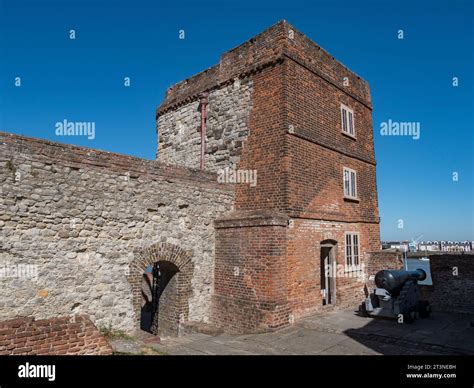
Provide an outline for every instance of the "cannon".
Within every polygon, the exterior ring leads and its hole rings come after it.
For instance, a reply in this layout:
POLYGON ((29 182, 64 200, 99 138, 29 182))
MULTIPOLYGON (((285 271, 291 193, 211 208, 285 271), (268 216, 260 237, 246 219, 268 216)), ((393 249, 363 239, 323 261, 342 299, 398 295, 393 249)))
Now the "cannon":
POLYGON ((410 271, 406 270, 382 270, 377 273, 375 277, 375 283, 376 287, 371 295, 361 304, 360 309, 361 313, 366 316, 377 317, 395 318, 400 321, 400 317, 403 316, 403 323, 412 323, 418 315, 422 318, 428 318, 431 312, 431 307, 427 301, 423 301, 419 299, 419 292, 418 281, 423 281, 427 275, 423 268, 410 271))

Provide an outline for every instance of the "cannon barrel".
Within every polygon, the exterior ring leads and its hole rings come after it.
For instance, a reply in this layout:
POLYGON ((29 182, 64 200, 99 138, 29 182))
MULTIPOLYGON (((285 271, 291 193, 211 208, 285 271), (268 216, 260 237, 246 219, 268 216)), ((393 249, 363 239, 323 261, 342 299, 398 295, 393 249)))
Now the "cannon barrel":
POLYGON ((382 288, 392 294, 397 291, 399 291, 406 281, 410 280, 414 280, 421 281, 426 279, 426 275, 425 271, 421 269, 411 271, 401 270, 382 270, 377 273, 375 277, 375 283, 378 288, 382 288))

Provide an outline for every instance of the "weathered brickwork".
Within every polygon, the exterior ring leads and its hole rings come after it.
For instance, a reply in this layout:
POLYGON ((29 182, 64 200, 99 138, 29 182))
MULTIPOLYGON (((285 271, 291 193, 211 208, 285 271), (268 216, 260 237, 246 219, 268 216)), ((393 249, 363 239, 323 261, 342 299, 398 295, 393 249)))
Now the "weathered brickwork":
POLYGON ((247 185, 238 185, 236 189, 236 201, 235 206, 236 210, 245 210, 272 209, 276 211, 284 210, 286 206, 287 191, 286 176, 286 164, 287 156, 285 152, 286 137, 284 127, 284 111, 283 106, 284 98, 283 87, 284 75, 282 66, 277 63, 264 69, 253 76, 254 83, 253 106, 250 118, 250 135, 242 154, 241 160, 238 168, 246 170, 256 170, 258 175, 258 184, 254 187, 247 185))
MULTIPOLYGON (((216 224, 217 229, 214 310, 213 319, 233 331, 271 329, 289 324, 296 318, 312 312, 358 305, 363 298, 368 275, 367 268, 370 253, 380 248, 378 211, 371 114, 370 92, 367 84, 290 26, 283 22, 273 27, 273 34, 258 35, 253 41, 254 45, 273 54, 273 61, 251 75, 254 85, 252 110, 249 123, 250 133, 239 163, 239 169, 256 169, 258 173, 258 186, 239 185, 236 189, 235 213, 222 218, 216 224), (334 244, 336 267, 345 266, 345 232, 355 232, 359 234, 360 269, 355 277, 353 272, 336 271, 334 299, 330 305, 324 305, 321 289, 321 243, 328 242, 334 244), (281 252, 277 266, 267 272, 265 282, 279 286, 262 294, 259 285, 261 272, 252 272, 251 267, 260 268, 264 250, 255 251, 260 233, 271 242, 275 232, 280 242, 267 248, 267 252, 281 252), (343 193, 343 166, 357 171, 358 200, 345 199, 343 193), (356 139, 343 135, 341 128, 341 103, 353 108, 356 133, 356 139), (283 213, 288 220, 287 226, 255 226, 255 217, 262 211, 267 212, 267 217, 280 217, 283 213), (246 287, 233 278, 234 263, 240 263, 240 257, 246 257, 246 287), (246 211, 247 223, 230 226, 227 225, 246 211), (262 310, 261 303, 274 306, 272 314, 262 310), (254 318, 249 322, 242 319, 242 311, 254 318), (244 293, 235 293, 237 285, 243 287, 244 293), (236 247, 240 253, 232 256, 231 252, 236 247), (350 82, 347 86, 343 81, 346 76, 350 82)), ((245 45, 232 50, 252 68, 254 58, 248 54, 249 48, 245 45)))
POLYGON ((368 262, 368 274, 375 276, 377 272, 386 269, 403 269, 403 260, 404 254, 402 250, 394 249, 390 249, 388 250, 381 250, 370 252, 370 259, 368 262))
POLYGON ((80 316, 55 318, 38 320, 31 318, 18 318, 11 320, 0 322, 0 355, 108 355, 112 354, 112 348, 87 316, 80 316))
POLYGON ((130 331, 136 328, 140 318, 138 309, 140 290, 136 289, 147 266, 161 260, 172 261, 172 252, 179 248, 191 257, 190 262, 179 274, 180 278, 188 277, 187 288, 179 298, 185 305, 178 308, 187 320, 208 321, 213 282, 214 254, 214 231, 212 221, 221 213, 230 209, 233 202, 233 193, 226 185, 218 184, 215 175, 120 155, 43 141, 2 133, 0 137, 0 179, 2 194, 0 198, 0 255, 2 265, 35 265, 38 272, 35 278, 1 276, 0 316, 4 319, 20 316, 33 316, 39 319, 59 315, 88 314, 95 324, 130 331))
POLYGON ((452 254, 434 255, 429 255, 433 286, 421 286, 421 296, 432 304, 434 311, 447 311, 473 314, 474 310, 474 303, 473 299, 474 291, 474 265, 472 255, 460 255, 452 254))
POLYGON ((254 215, 250 215, 243 212, 236 212, 229 218, 216 221, 217 234, 216 247, 215 289, 213 299, 213 320, 217 325, 225 327, 229 332, 260 331, 275 329, 288 325, 289 310, 286 286, 287 267, 286 250, 287 217, 282 214, 261 213, 254 215))
POLYGON ((288 210, 290 214, 296 217, 322 218, 328 220, 358 222, 367 222, 378 225, 377 195, 375 177, 375 166, 347 156, 337 153, 322 146, 311 143, 293 136, 289 142, 289 149, 292 156, 290 160, 291 166, 288 181, 288 210), (347 199, 343 197, 343 170, 344 166, 357 171, 357 200, 347 199), (302 187, 298 182, 302 181, 309 182, 302 187))
POLYGON ((310 313, 332 309, 334 305, 323 305, 323 297, 321 293, 321 271, 324 267, 320 260, 322 243, 330 241, 335 244, 335 263, 331 269, 335 283, 335 306, 341 308, 357 306, 364 297, 364 290, 368 277, 368 266, 370 259, 370 252, 379 248, 378 225, 355 223, 348 223, 307 219, 294 219, 289 229, 288 256, 288 287, 289 293, 288 297, 295 317, 303 316, 310 313), (345 232, 357 232, 360 237, 360 270, 355 271, 347 269, 345 263, 345 232))

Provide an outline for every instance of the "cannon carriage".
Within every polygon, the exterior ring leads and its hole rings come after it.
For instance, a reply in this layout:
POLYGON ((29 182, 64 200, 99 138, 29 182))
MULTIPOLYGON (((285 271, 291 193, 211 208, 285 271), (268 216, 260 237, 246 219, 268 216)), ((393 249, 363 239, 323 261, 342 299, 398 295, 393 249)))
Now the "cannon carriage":
POLYGON ((373 317, 381 317, 399 319, 403 316, 403 323, 412 323, 417 317, 426 318, 430 316, 431 312, 431 307, 428 301, 420 300, 418 282, 426 279, 427 275, 423 268, 410 271, 406 270, 383 270, 378 272, 375 277, 375 283, 376 287, 373 292, 360 306, 360 310, 363 315, 373 317))

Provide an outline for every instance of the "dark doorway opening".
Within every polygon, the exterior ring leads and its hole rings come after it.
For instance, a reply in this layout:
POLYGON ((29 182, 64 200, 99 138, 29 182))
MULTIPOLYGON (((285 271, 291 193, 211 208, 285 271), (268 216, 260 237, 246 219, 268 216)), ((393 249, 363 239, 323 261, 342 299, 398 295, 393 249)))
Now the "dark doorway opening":
POLYGON ((320 260, 320 281, 321 293, 323 297, 323 305, 327 305, 335 303, 336 296, 335 287, 335 275, 336 271, 335 264, 336 266, 335 253, 335 244, 331 243, 321 243, 320 260))
POLYGON ((177 279, 178 268, 173 263, 165 261, 159 261, 148 267, 142 277, 142 301, 140 321, 140 328, 155 335, 166 335, 173 336, 178 334, 179 318, 179 305, 177 279))
POLYGON ((153 315, 153 306, 152 301, 153 289, 152 291, 153 285, 152 266, 149 266, 143 274, 141 282, 141 292, 142 298, 140 320, 140 329, 151 333, 151 327, 153 315))

